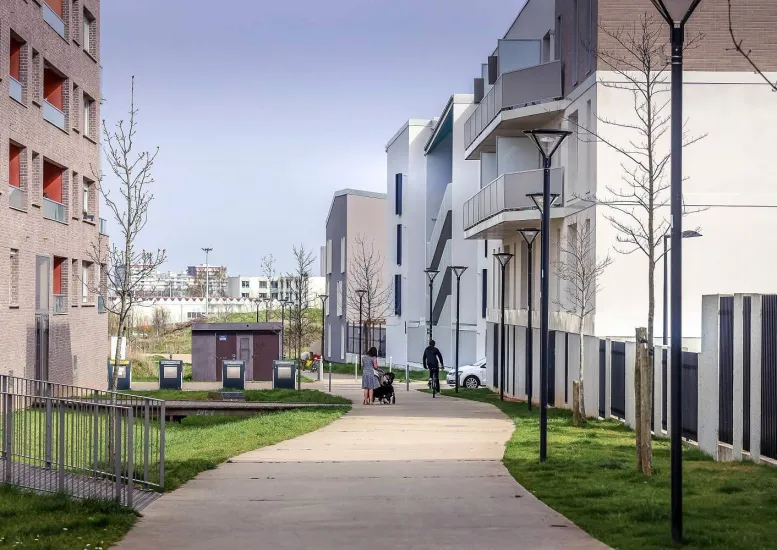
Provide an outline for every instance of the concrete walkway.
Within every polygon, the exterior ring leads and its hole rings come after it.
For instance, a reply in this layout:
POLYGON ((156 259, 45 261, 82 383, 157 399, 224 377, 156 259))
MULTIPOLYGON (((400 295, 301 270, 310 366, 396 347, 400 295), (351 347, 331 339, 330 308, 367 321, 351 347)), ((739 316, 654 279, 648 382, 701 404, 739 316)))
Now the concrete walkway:
POLYGON ((125 550, 163 548, 167 550, 245 548, 340 550, 345 549, 395 550, 404 549, 587 549, 606 548, 535 498, 515 482, 501 463, 505 444, 512 432, 514 424, 492 405, 450 398, 437 398, 415 391, 398 390, 396 406, 363 406, 356 385, 339 383, 334 391, 355 400, 353 411, 325 428, 302 437, 241 455, 212 471, 205 472, 180 489, 153 502, 119 548, 125 550))

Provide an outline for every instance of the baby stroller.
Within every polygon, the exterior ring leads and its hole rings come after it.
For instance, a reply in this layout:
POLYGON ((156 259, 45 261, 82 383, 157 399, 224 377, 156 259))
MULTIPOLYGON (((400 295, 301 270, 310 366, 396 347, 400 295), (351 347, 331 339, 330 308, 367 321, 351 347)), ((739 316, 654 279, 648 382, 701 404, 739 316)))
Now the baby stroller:
POLYGON ((390 373, 383 373, 380 377, 380 386, 373 391, 374 399, 379 401, 383 404, 395 404, 395 394, 393 386, 393 382, 395 377, 394 373, 388 372, 390 373))

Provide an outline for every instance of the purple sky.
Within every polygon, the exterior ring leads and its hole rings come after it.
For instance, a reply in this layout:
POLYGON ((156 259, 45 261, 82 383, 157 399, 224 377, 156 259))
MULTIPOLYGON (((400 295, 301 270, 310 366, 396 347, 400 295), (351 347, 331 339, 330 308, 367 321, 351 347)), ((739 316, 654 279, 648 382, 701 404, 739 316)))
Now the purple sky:
POLYGON ((205 261, 200 247, 214 247, 210 262, 226 264, 231 274, 258 274, 261 256, 273 253, 280 271, 291 268, 291 245, 303 243, 317 254, 323 241, 325 220, 334 190, 349 187, 386 192, 384 145, 406 119, 438 116, 451 93, 471 93, 472 79, 520 10, 525 0, 489 0, 487 9, 463 0, 303 0, 299 1, 233 0, 229 2, 136 0, 130 2, 102 1, 103 116, 110 124, 126 115, 130 76, 136 76, 136 101, 139 112, 138 144, 144 148, 160 147, 155 173, 155 197, 141 245, 168 249, 167 270, 205 261))

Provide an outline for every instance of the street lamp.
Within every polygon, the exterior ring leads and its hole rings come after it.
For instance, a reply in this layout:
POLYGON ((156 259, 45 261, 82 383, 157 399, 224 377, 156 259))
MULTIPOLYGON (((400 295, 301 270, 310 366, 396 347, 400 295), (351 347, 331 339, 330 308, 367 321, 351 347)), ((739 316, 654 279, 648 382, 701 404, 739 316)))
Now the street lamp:
POLYGON ((672 55, 671 84, 671 217, 672 221, 671 240, 673 255, 671 270, 671 306, 672 328, 670 357, 671 365, 671 512, 672 537, 677 542, 682 542, 682 442, 681 438, 682 414, 681 404, 682 378, 681 362, 682 354, 682 217, 683 210, 682 187, 683 109, 683 49, 685 25, 702 0, 650 0, 670 26, 672 55))
POLYGON ((364 335, 363 332, 362 320, 363 302, 364 295, 366 294, 367 290, 363 289, 359 289, 355 291, 359 298, 359 355, 359 360, 360 362, 363 354, 362 344, 364 335))
MULTIPOLYGON (((328 299, 328 295, 324 294, 321 294, 317 296, 321 301, 322 307, 322 311, 321 348, 321 362, 319 366, 319 380, 321 380, 323 376, 323 368, 325 353, 325 310, 326 300, 328 299)), ((330 385, 331 383, 331 377, 330 379, 330 385)), ((331 386, 330 389, 331 392, 331 386)))
POLYGON ((505 314, 505 273, 506 267, 513 255, 513 254, 505 252, 492 254, 499 261, 501 268, 501 295, 500 299, 501 303, 500 308, 500 380, 499 384, 500 392, 500 400, 504 400, 505 368, 505 324, 504 320, 505 314))
POLYGON ((279 300, 282 308, 282 322, 281 337, 282 335, 281 342, 281 360, 285 359, 285 308, 289 302, 287 298, 284 297, 279 300))
POLYGON ((206 282, 204 296, 205 294, 205 315, 207 316, 209 312, 209 302, 208 298, 209 292, 209 276, 208 259, 209 253, 214 249, 211 247, 205 247, 200 250, 205 251, 206 259, 205 265, 206 277, 206 282))
MULTIPOLYGON (((663 239, 664 252, 663 263, 664 270, 663 279, 664 284, 663 293, 663 321, 662 346, 668 346, 668 318, 667 314, 668 310, 668 269, 667 265, 668 253, 668 241, 670 238, 670 234, 664 234, 663 239)), ((692 230, 682 231, 681 238, 693 238, 702 236, 699 232, 692 230)))
POLYGON ((423 270, 428 279, 429 287, 429 318, 428 339, 430 342, 433 338, 433 325, 432 321, 433 317, 433 282, 440 271, 430 268, 423 270))
POLYGON ((272 298, 264 298, 262 300, 265 305, 265 322, 269 322, 269 308, 272 302, 272 298))
POLYGON ((541 129, 524 132, 539 150, 543 158, 544 177, 542 199, 535 195, 530 195, 541 214, 542 221, 541 226, 542 237, 541 258, 541 350, 540 393, 540 461, 545 462, 547 451, 547 382, 549 366, 549 268, 550 246, 550 209, 560 195, 551 193, 550 174, 552 157, 564 140, 572 132, 565 130, 541 129))
POLYGON ((455 392, 458 393, 459 387, 459 366, 460 320, 460 280, 463 273, 467 270, 467 266, 451 266, 450 268, 456 276, 457 283, 456 286, 456 314, 455 363, 455 392))
POLYGON ((526 242, 528 247, 528 324, 526 374, 526 390, 527 394, 528 410, 531 411, 532 407, 533 363, 533 306, 533 243, 536 237, 540 233, 540 229, 519 229, 518 231, 526 242))

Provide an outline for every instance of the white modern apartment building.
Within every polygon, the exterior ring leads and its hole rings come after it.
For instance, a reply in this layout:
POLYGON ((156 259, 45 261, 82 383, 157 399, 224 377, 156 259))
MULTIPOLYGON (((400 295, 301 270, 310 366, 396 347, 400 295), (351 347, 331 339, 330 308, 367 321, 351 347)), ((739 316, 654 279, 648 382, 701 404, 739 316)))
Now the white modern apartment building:
POLYGON ((145 273, 145 270, 140 266, 133 266, 131 269, 131 277, 133 281, 137 283, 136 289, 139 294, 144 297, 180 297, 187 296, 189 289, 194 283, 194 277, 190 275, 185 271, 155 271, 150 274, 145 273), (141 275, 145 276, 142 282, 137 282, 137 280, 141 275))
POLYGON ((465 160, 464 124, 476 107, 473 94, 455 94, 448 99, 440 116, 432 120, 409 120, 387 144, 388 256, 392 261, 387 264, 389 275, 394 281, 395 295, 394 314, 387 322, 387 354, 398 364, 420 364, 423 350, 429 340, 429 329, 447 364, 453 365, 455 356, 456 278, 450 266, 468 266, 461 279, 460 305, 460 364, 467 364, 485 356, 485 321, 478 307, 477 283, 482 274, 479 267, 477 242, 465 239, 462 220, 464 202, 479 190, 478 163, 465 160), (430 290, 426 269, 437 271, 430 290))
MULTIPOLYGON (((164 311, 166 322, 170 324, 177 324, 204 318, 207 310, 209 316, 214 317, 224 316, 237 313, 254 313, 257 309, 257 304, 254 300, 235 298, 210 298, 206 306, 205 298, 198 298, 179 297, 173 298, 162 297, 158 298, 149 298, 138 302, 133 306, 131 324, 135 327, 152 324, 155 311, 160 310, 164 311)), ((264 306, 259 304, 261 312, 264 306)), ((262 315, 261 320, 265 319, 262 315)))
MULTIPOLYGON (((290 277, 276 277, 271 279, 264 276, 241 276, 228 277, 228 296, 234 298, 255 299, 264 300, 269 299, 278 300, 285 299, 290 300, 296 285, 290 277)), ((313 307, 321 305, 316 302, 318 296, 325 293, 325 276, 313 276, 308 278, 308 299, 313 307)))
MULTIPOLYGON (((496 250, 514 253, 506 274, 508 347, 516 343, 516 327, 526 326, 528 250, 517 229, 539 226, 539 214, 527 194, 542 191, 541 157, 523 131, 541 128, 567 129, 573 132, 553 158, 551 186, 561 196, 552 210, 550 264, 564 261, 559 244, 585 223, 594 228, 597 254, 615 260, 600 279, 595 312, 585 332, 599 336, 632 336, 636 327, 646 325, 648 316, 647 257, 639 251, 626 255, 616 252, 618 236, 609 218, 620 215, 609 206, 598 205, 590 198, 613 199, 612 189, 624 188, 624 171, 631 163, 603 141, 630 148, 629 142, 641 139, 629 126, 639 126, 632 93, 620 85, 622 77, 597 58, 596 49, 627 57, 607 32, 639 29, 638 19, 648 13, 662 33, 667 29, 648 0, 580 0, 576 2, 529 0, 490 56, 475 84, 476 107, 465 122, 464 159, 480 163, 480 188, 464 203, 461 229, 465 236, 487 249, 488 276, 479 279, 479 293, 485 294, 489 335, 487 352, 491 360, 498 349, 493 329, 499 318, 500 271, 492 255, 496 250), (589 131, 603 139, 591 139, 589 131)), ((689 23, 687 37, 703 31, 705 36, 685 55, 684 114, 688 136, 704 138, 684 150, 684 199, 692 213, 683 220, 685 229, 698 229, 702 237, 683 242, 683 334, 688 337, 701 336, 701 296, 706 293, 777 292, 770 242, 777 227, 777 198, 770 158, 777 145, 777 100, 766 84, 728 46, 726 0, 705 0, 689 23)), ((564 283, 550 270, 551 330, 574 330, 566 308, 564 283)), ((737 19, 742 36, 755 37, 759 19, 777 17, 777 3, 761 0, 757 9, 741 10, 737 19)), ((660 337, 662 321, 663 266, 656 265, 655 335, 660 337)), ((773 44, 763 46, 758 53, 762 68, 775 80, 777 49, 773 44)), ((539 304, 539 237, 534 246, 534 304, 539 304)), ((668 77, 657 98, 661 103, 669 101, 668 77)), ((661 137, 656 146, 669 153, 669 133, 661 137)), ((657 224, 669 218, 668 207, 658 212, 657 224)), ((668 167, 663 185, 670 183, 668 167)))

